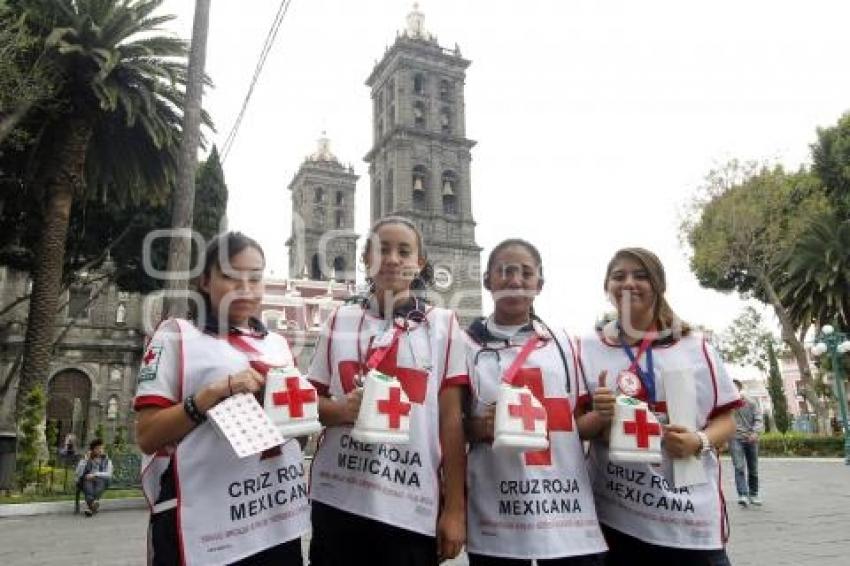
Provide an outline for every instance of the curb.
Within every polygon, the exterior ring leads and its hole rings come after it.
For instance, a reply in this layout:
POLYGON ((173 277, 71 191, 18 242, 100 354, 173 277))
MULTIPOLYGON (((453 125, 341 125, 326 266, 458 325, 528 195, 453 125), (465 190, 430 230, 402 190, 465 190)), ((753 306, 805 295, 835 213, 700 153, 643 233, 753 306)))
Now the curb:
MULTIPOLYGON (((74 514, 74 500, 34 503, 6 504, 0 505, 0 519, 7 518, 51 514, 74 514)), ((147 509, 147 503, 143 497, 115 499, 100 500, 100 511, 106 511, 133 509, 147 509)))

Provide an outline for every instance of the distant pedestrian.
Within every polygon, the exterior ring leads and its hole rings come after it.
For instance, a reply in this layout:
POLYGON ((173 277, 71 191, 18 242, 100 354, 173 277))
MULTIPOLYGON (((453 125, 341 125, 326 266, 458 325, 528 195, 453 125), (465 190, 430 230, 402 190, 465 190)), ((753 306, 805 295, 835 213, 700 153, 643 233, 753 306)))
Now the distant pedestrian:
POLYGON ((86 516, 90 517, 98 511, 100 498, 108 485, 113 473, 113 466, 111 461, 104 451, 104 443, 102 439, 97 438, 91 441, 87 454, 77 463, 76 474, 78 484, 84 495, 87 508, 84 512, 86 516))
POLYGON ((746 507, 750 504, 758 506, 763 505, 758 493, 759 489, 758 476, 758 456, 759 436, 763 431, 763 418, 758 404, 743 391, 742 383, 738 380, 733 380, 740 393, 745 404, 735 410, 736 434, 728 441, 735 472, 735 480, 738 497, 738 502, 741 507, 746 507))

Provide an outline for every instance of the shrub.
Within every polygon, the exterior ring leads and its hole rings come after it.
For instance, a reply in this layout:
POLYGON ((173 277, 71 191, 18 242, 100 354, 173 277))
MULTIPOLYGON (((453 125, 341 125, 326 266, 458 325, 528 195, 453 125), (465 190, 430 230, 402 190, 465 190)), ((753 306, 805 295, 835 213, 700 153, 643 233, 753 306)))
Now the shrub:
POLYGON ((761 456, 788 456, 811 457, 842 457, 844 453, 844 441, 842 436, 835 435, 827 436, 815 435, 797 432, 780 433, 774 432, 765 434, 760 437, 759 452, 761 456))

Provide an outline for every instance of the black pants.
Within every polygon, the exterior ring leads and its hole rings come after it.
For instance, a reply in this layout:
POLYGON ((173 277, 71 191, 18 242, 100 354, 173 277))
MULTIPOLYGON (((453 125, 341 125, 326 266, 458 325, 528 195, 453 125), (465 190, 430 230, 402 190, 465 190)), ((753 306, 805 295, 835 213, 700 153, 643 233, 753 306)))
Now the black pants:
POLYGON ((675 548, 656 545, 648 543, 605 526, 601 525, 604 536, 609 547, 605 562, 606 566, 631 566, 637 564, 654 564, 668 566, 732 566, 724 549, 708 550, 675 548))
MULTIPOLYGON (((604 553, 602 554, 596 554, 568 557, 549 559, 537 559, 537 566, 603 566, 605 563, 604 553)), ((474 554, 468 554, 469 566, 531 566, 533 560, 505 558, 474 554)))
POLYGON ((357 515, 314 501, 312 505, 312 522, 313 532, 309 552, 310 566, 342 566, 348 564, 352 565, 385 566, 434 566, 438 564, 436 538, 417 533, 357 515))
MULTIPOLYGON (((176 509, 172 509, 152 516, 150 526, 150 539, 151 565, 156 566, 179 566, 181 563, 177 530, 176 509)), ((300 537, 295 539, 269 548, 232 564, 240 566, 262 566, 272 564, 276 566, 302 566, 303 562, 300 537)))

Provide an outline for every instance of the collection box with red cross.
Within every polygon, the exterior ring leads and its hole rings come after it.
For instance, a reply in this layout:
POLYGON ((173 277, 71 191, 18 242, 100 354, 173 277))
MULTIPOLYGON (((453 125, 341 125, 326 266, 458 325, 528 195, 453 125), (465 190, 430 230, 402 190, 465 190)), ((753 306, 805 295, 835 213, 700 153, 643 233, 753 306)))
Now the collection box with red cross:
POLYGON ((609 442, 609 458, 612 462, 621 463, 635 463, 658 464, 662 463, 661 440, 663 431, 661 425, 647 404, 634 398, 623 395, 619 395, 616 400, 609 442))
POLYGON ((318 418, 318 395, 312 384, 294 367, 270 367, 266 375, 264 409, 271 420, 278 428, 285 438, 309 435, 320 431, 322 427, 318 418))
POLYGON ((357 441, 369 443, 406 444, 410 441, 410 414, 412 406, 400 382, 395 378, 372 369, 365 377, 364 390, 357 419, 350 435, 357 441))
POLYGON ((540 401, 536 398, 528 387, 518 387, 503 382, 500 386, 495 415, 493 448, 497 450, 510 450, 519 451, 544 450, 548 448, 549 442, 547 435, 547 411, 540 401))

